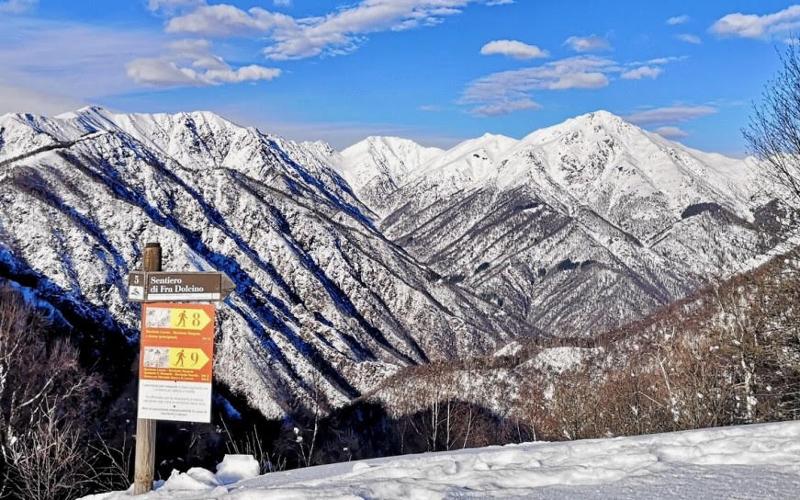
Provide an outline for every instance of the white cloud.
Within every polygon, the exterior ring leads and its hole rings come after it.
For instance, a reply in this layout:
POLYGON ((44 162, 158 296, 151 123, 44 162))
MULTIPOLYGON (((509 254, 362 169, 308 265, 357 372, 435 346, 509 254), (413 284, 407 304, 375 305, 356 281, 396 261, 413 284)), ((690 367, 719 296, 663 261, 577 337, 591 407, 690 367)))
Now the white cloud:
POLYGON ((539 47, 514 40, 497 40, 486 43, 479 52, 483 55, 502 55, 518 59, 528 59, 549 57, 548 51, 540 49, 539 47))
POLYGON ((609 81, 606 75, 601 72, 589 72, 578 71, 574 72, 568 72, 560 76, 545 88, 552 90, 581 89, 594 89, 608 86, 609 81))
POLYGON ((626 116, 627 121, 640 125, 666 125, 680 123, 718 113, 718 109, 712 106, 706 105, 693 106, 681 105, 676 105, 639 111, 626 116))
POLYGON ((541 65, 515 70, 494 73, 471 82, 462 93, 458 103, 470 107, 469 112, 481 116, 494 116, 522 110, 532 110, 541 108, 532 94, 537 91, 554 91, 574 89, 599 89, 609 85, 614 77, 626 79, 655 79, 664 72, 662 66, 674 62, 684 60, 686 57, 662 57, 643 62, 633 62, 620 64, 611 59, 592 55, 582 55, 549 62, 541 65))
POLYGON ((232 68, 220 57, 210 52, 211 44, 206 40, 188 39, 175 41, 169 45, 169 52, 166 56, 134 59, 126 67, 127 75, 136 82, 144 85, 162 87, 185 86, 203 86, 273 80, 281 75, 281 69, 252 65, 244 66, 236 69, 232 68))
POLYGON ((621 65, 610 59, 594 56, 576 56, 551 62, 538 66, 491 74, 470 83, 463 92, 459 100, 459 104, 471 106, 469 113, 480 116, 494 116, 507 114, 518 111, 540 109, 541 105, 534 100, 531 94, 536 91, 557 91, 575 89, 599 89, 609 85, 613 76, 629 79, 656 78, 664 71, 659 65, 674 61, 681 58, 666 58, 654 59, 649 64, 621 65))
POLYGON ((675 62, 679 62, 688 59, 688 56, 671 56, 667 57, 663 57, 655 58, 642 62, 629 63, 632 65, 662 65, 669 64, 675 62))
POLYGON ((171 42, 168 46, 169 49, 177 54, 191 56, 197 56, 206 55, 211 48, 211 44, 208 40, 202 39, 182 39, 171 42))
POLYGON ((689 22, 691 18, 687 15, 681 15, 677 16, 671 17, 667 19, 666 24, 671 26, 680 25, 684 24, 689 22))
POLYGON ((255 7, 246 12, 232 5, 221 4, 217 5, 203 5, 189 13, 170 19, 165 30, 170 33, 185 33, 203 36, 217 37, 244 36, 274 30, 278 28, 289 29, 296 29, 296 24, 293 18, 285 14, 273 13, 261 8, 255 7))
POLYGON ((646 78, 655 79, 663 73, 663 69, 656 66, 641 66, 621 73, 620 78, 628 80, 640 80, 646 78))
POLYGON ((252 81, 266 80, 266 81, 274 79, 281 75, 281 70, 276 68, 268 68, 257 65, 247 65, 234 70, 229 68, 221 69, 212 69, 207 71, 203 77, 214 84, 221 83, 238 83, 252 81))
POLYGON ((697 45, 703 43, 700 37, 696 35, 683 33, 685 34, 680 34, 676 35, 676 38, 681 41, 688 43, 697 45))
POLYGON ((304 19, 298 20, 294 26, 278 30, 272 36, 275 43, 264 50, 264 54, 270 59, 279 60, 296 59, 317 56, 325 53, 335 55, 352 52, 363 39, 363 35, 387 30, 400 31, 438 24, 446 17, 461 13, 462 9, 474 0, 364 0, 355 6, 337 11, 320 18, 304 19))
POLYGON ((471 113, 487 116, 502 114, 525 109, 535 109, 540 106, 530 97, 530 91, 541 90, 593 89, 609 85, 609 74, 620 71, 619 67, 614 61, 594 56, 577 56, 543 64, 539 66, 495 73, 474 81, 468 85, 462 94, 459 103, 473 106, 471 113))
POLYGON ((142 85, 155 86, 207 86, 271 80, 280 76, 280 70, 256 65, 233 67, 212 52, 211 42, 201 39, 178 40, 170 42, 160 34, 147 31, 129 31, 117 28, 101 28, 88 25, 17 18, 8 22, 0 32, 0 108, 6 111, 20 111, 57 113, 99 101, 108 96, 134 91, 142 85), (121 54, 125 54, 132 58, 129 63, 121 54))
POLYGON ((185 14, 169 19, 166 30, 171 33, 185 33, 206 37, 262 36, 272 42, 262 51, 268 59, 279 60, 299 59, 323 55, 336 55, 348 53, 356 49, 369 34, 384 31, 402 31, 441 23, 445 18, 458 14, 468 5, 479 3, 495 5, 510 3, 496 0, 362 0, 356 4, 335 10, 323 16, 298 18, 256 7, 246 10, 227 4, 203 5, 185 14))
POLYGON ((254 65, 245 66, 235 69, 226 66, 221 68, 209 69, 198 71, 192 68, 180 66, 173 61, 157 58, 142 58, 130 62, 127 67, 127 75, 139 84, 161 87, 184 86, 199 86, 218 85, 226 83, 234 83, 251 82, 263 80, 271 80, 280 76, 282 70, 254 65))
MULTIPOLYGON (((127 60, 122 54, 132 58, 155 57, 163 51, 165 41, 160 33, 150 31, 100 27, 78 23, 25 18, 4 18, 0 39, 0 86, 24 88, 27 96, 35 95, 50 96, 50 101, 78 103, 96 102, 107 96, 132 91, 137 87, 126 75, 125 64, 127 60)), ((1 99, 10 99, 11 93, 7 93, 1 99)))
POLYGON ((478 116, 487 117, 504 115, 519 111, 540 109, 542 107, 530 98, 523 98, 521 99, 502 102, 497 102, 478 106, 470 110, 470 113, 478 116))
POLYGON ((73 22, 54 21, 24 17, 0 16, 3 27, 0 32, 0 109, 6 110, 57 113, 92 103, 103 102, 107 97, 136 91, 145 83, 151 85, 167 82, 178 85, 214 85, 271 79, 278 76, 278 70, 253 66, 233 67, 211 52, 211 44, 206 40, 185 40, 171 41, 158 31, 128 29, 117 26, 109 28, 73 22))
POLYGON ((577 36, 571 36, 563 43, 577 52, 595 52, 609 50, 611 49, 611 44, 606 38, 595 35, 592 35, 583 37, 577 36))
POLYGON ((190 68, 181 68, 174 62, 165 59, 155 58, 141 58, 131 61, 127 66, 127 75, 133 80, 141 84, 167 87, 172 86, 205 85, 205 83, 201 83, 201 78, 196 71, 190 68))
POLYGON ((774 35, 787 34, 800 28, 800 5, 793 5, 780 11, 770 14, 762 15, 735 13, 729 14, 719 19, 711 26, 710 31, 716 35, 756 39, 769 37, 774 35))
POLYGON ((676 126, 665 126, 654 129, 654 132, 660 135, 665 138, 670 139, 675 139, 688 137, 689 134, 680 128, 676 126))
POLYGON ((0 2, 0 13, 5 14, 21 14, 33 9, 38 4, 38 0, 5 0, 0 2))
POLYGON ((577 56, 552 62, 540 66, 496 73, 480 79, 474 82, 467 91, 467 95, 477 92, 484 93, 494 93, 499 89, 515 89, 523 91, 538 89, 596 88, 606 86, 608 81, 605 75, 607 69, 615 66, 615 62, 608 59, 591 56, 577 56))
POLYGON ((514 4, 516 0, 489 0, 487 3, 488 6, 497 6, 514 4))
POLYGON ((278 7, 291 7, 293 3, 293 0, 273 0, 273 4, 278 7))

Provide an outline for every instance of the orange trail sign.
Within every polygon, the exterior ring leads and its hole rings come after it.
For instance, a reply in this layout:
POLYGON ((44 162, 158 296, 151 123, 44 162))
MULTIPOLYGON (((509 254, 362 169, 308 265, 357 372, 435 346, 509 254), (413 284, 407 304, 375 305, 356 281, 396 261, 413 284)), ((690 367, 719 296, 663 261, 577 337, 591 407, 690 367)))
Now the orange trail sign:
POLYGON ((138 418, 179 421, 210 422, 215 318, 215 306, 206 304, 172 303, 144 303, 142 310, 142 325, 139 382, 138 418))

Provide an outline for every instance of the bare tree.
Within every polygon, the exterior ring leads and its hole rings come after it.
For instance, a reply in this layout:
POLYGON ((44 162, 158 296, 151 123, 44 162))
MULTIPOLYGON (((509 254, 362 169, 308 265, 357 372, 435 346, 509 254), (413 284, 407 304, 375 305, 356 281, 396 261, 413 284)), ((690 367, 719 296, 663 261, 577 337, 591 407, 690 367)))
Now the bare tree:
POLYGON ((125 489, 131 484, 134 470, 133 465, 133 441, 124 433, 118 446, 111 446, 100 434, 96 438, 96 442, 91 445, 89 451, 94 454, 99 464, 92 467, 93 475, 93 489, 100 491, 111 491, 125 489))
POLYGON ((308 397, 305 401, 298 400, 295 402, 298 412, 296 424, 291 430, 294 434, 293 441, 299 463, 306 467, 314 465, 316 459, 315 455, 318 451, 317 444, 323 418, 330 413, 331 407, 330 403, 325 392, 324 380, 320 373, 315 371, 311 376, 307 391, 308 397))
POLYGON ((95 472, 88 460, 81 431, 77 429, 70 423, 64 424, 56 413, 56 408, 50 406, 36 422, 33 428, 25 432, 23 439, 19 439, 10 447, 8 465, 14 479, 9 489, 14 494, 34 500, 47 500, 70 497, 90 486, 95 481, 95 472))
POLYGON ((0 286, 0 461, 6 467, 0 480, 0 495, 9 494, 27 498, 57 498, 73 496, 83 490, 90 482, 86 474, 91 467, 86 458, 93 455, 87 444, 87 429, 99 398, 106 389, 99 376, 87 373, 79 364, 77 350, 64 338, 47 338, 45 334, 46 326, 14 290, 7 286, 0 286))
POLYGON ((749 126, 743 131, 750 153, 760 160, 766 176, 775 183, 785 189, 787 195, 783 201, 797 209, 800 205, 800 50, 793 43, 780 58, 784 66, 774 79, 768 83, 763 93, 761 102, 755 105, 749 126))

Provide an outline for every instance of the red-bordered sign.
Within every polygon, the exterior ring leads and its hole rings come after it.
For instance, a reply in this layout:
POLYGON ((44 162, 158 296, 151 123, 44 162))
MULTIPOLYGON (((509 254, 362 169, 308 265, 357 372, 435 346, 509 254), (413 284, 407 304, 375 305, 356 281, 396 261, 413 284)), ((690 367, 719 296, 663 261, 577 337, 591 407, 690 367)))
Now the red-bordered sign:
POLYGON ((202 422, 210 422, 211 392, 215 324, 215 306, 207 304, 169 303, 144 303, 142 309, 142 327, 139 372, 139 418, 202 422))

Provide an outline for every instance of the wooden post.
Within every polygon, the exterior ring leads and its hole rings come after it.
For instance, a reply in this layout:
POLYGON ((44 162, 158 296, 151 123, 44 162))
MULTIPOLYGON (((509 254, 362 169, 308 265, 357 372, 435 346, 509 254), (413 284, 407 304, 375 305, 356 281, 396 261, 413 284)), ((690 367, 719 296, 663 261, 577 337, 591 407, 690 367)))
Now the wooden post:
MULTIPOLYGON (((152 490, 154 476, 156 429, 156 420, 137 418, 135 457, 135 472, 133 494, 137 495, 144 494, 152 490)), ((143 271, 162 271, 162 264, 161 247, 159 243, 147 243, 144 250, 143 259, 143 271)))

